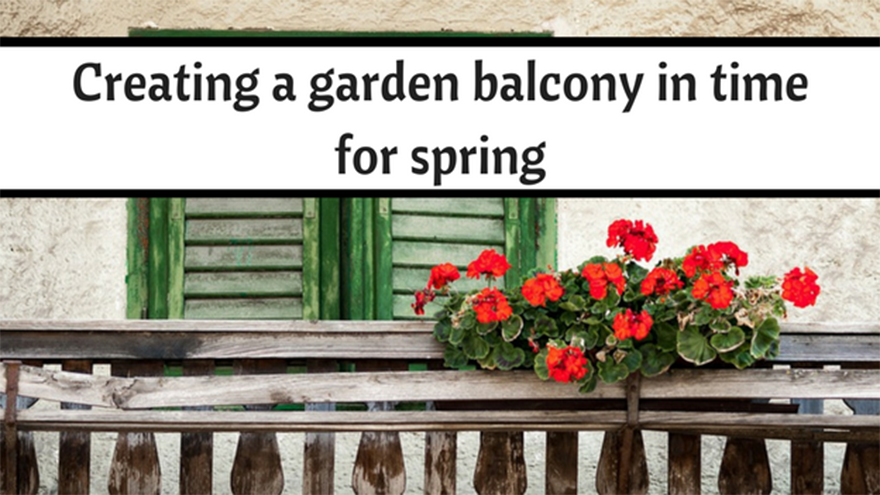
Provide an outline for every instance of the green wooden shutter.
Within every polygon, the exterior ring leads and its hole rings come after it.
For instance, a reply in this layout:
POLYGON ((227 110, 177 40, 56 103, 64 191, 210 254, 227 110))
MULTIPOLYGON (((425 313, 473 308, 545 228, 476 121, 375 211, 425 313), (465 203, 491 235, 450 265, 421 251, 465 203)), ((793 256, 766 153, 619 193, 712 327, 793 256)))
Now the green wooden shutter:
MULTIPOLYGON (((151 318, 226 319, 314 319, 333 316, 334 305, 338 308, 338 284, 326 282, 338 277, 337 261, 338 247, 333 229, 338 228, 332 201, 323 202, 315 198, 152 198, 145 204, 135 199, 135 219, 142 208, 149 208, 145 216, 149 240, 146 255, 147 279, 146 314, 151 318), (330 219, 322 228, 321 209, 327 210, 330 219), (321 256, 322 240, 326 256, 321 256)), ((131 247, 129 257, 134 258, 131 247)))
MULTIPOLYGON (((505 278, 496 282, 499 287, 520 281, 521 276, 537 266, 555 265, 555 210, 553 200, 508 198, 372 198, 351 200, 345 225, 348 235, 346 244, 353 247, 349 252, 346 270, 348 280, 357 286, 345 295, 351 309, 347 313, 351 319, 416 319, 411 307, 414 292, 425 287, 432 266, 448 261, 459 267, 463 277, 454 284, 459 291, 467 291, 485 286, 485 282, 465 278, 466 266, 485 249, 493 248, 506 255, 512 266, 505 278)), ((439 300, 426 307, 426 318, 430 318, 439 308, 439 300)))

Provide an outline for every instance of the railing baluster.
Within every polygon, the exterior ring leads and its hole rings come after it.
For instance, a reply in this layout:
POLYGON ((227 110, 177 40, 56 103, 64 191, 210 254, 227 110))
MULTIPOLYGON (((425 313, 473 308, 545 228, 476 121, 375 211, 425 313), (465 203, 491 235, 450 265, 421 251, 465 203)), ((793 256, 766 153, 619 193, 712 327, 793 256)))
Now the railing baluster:
MULTIPOLYGON (((335 433, 306 433, 304 444, 303 479, 302 495, 329 495, 334 493, 335 455, 335 433)), ((328 360, 308 359, 306 363, 308 373, 331 372, 338 371, 338 364, 336 360, 328 360)), ((307 411, 331 411, 335 409, 334 404, 330 403, 322 403, 310 404, 306 403, 305 407, 307 411)))
POLYGON ((524 455, 524 439, 523 432, 480 432, 480 444, 474 476, 474 485, 476 492, 480 495, 520 495, 524 493, 527 487, 527 476, 524 455))
MULTIPOLYGON (((200 432, 198 433, 181 433, 179 490, 182 495, 198 495, 213 493, 213 432, 200 432)), ((214 360, 185 360, 183 364, 183 376, 198 376, 213 375, 215 368, 214 360)), ((183 409, 210 411, 212 407, 193 407, 183 409)))
MULTIPOLYGON (((790 445, 790 487, 792 495, 820 495, 824 493, 824 443, 816 441, 803 441, 791 440, 790 445)), ((798 404, 798 414, 822 414, 824 410, 824 401, 820 399, 792 399, 792 404, 798 404)), ((792 365, 792 368, 811 368, 822 369, 822 366, 792 365)))
MULTIPOLYGON (((841 475, 841 494, 846 495, 865 494, 876 495, 880 494, 880 446, 876 443, 858 443, 854 442, 847 444, 841 475)), ((880 415, 880 400, 844 400, 856 415, 880 415)), ((843 364, 842 368, 858 368, 858 365, 847 366, 843 364)))
POLYGON ((578 465, 578 432, 547 432, 546 439, 545 495, 577 495, 578 465))
POLYGON ((699 495, 701 491, 701 435, 668 433, 668 474, 667 479, 668 485, 667 492, 671 495, 699 495))
MULTIPOLYGON (((76 495, 90 492, 90 459, 91 455, 90 432, 79 432, 61 431, 59 437, 58 494, 63 495, 76 495)), ((92 362, 87 360, 68 360, 62 362, 62 370, 90 374, 92 370, 92 362)), ((61 403, 61 409, 79 409, 84 410, 91 408, 85 405, 69 403, 61 403)))
MULTIPOLYGON (((153 433, 147 432, 119 432, 111 464, 108 485, 108 490, 111 495, 144 494, 151 494, 158 495, 161 490, 161 474, 157 447, 153 433)), ((164 368, 161 361, 141 361, 130 363, 114 362, 111 366, 111 374, 124 377, 147 376, 161 376, 164 368)))
MULTIPOLYGON (((284 479, 276 433, 262 433, 240 432, 232 469, 230 484, 232 492, 236 495, 277 495, 283 491, 284 479)), ((287 370, 284 360, 268 359, 260 360, 242 359, 233 361, 234 374, 258 374, 283 373, 287 370)), ((270 410, 272 405, 246 405, 247 410, 270 410)), ((258 376, 253 380, 259 380, 258 376)))
POLYGON ((718 482, 719 492, 724 495, 768 495, 772 490, 772 480, 765 439, 728 438, 726 444, 721 463, 718 482))

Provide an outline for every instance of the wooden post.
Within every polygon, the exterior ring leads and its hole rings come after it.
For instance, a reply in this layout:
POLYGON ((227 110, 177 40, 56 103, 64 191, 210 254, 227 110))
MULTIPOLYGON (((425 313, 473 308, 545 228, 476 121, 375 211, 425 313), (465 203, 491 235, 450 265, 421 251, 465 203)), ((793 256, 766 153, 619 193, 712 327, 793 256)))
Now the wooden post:
MULTIPOLYGON (((334 493, 335 455, 335 433, 305 433, 303 472, 303 495, 321 495, 334 493)), ((334 360, 324 360, 310 359, 306 361, 307 371, 310 373, 338 371, 338 363, 334 360)), ((331 411, 335 409, 334 404, 330 403, 311 404, 307 403, 305 407, 307 411, 331 411)))
MULTIPOLYGON (((198 495, 213 493, 213 432, 200 432, 198 433, 181 433, 179 489, 182 495, 198 495)), ((198 376, 213 375, 215 368, 214 360, 188 360, 183 362, 183 376, 198 376)), ((193 407, 184 409, 193 410, 211 411, 212 407, 193 407)))
POLYGON ((772 479, 765 441, 761 439, 737 438, 728 438, 726 444, 721 463, 718 482, 719 492, 723 495, 768 495, 772 490, 772 479))
POLYGON ((17 462, 18 436, 16 421, 19 374, 21 361, 8 361, 6 365, 6 400, 4 412, 4 457, 5 461, 4 478, 4 486, 6 495, 12 495, 19 492, 18 483, 18 466, 17 462))
POLYGON ((668 465, 667 490, 670 495, 700 495, 701 491, 701 435, 668 433, 668 465))
POLYGON ((546 461, 545 476, 545 495, 577 495, 578 459, 578 432, 546 432, 546 452, 545 457, 546 461))
MULTIPOLYGON (((425 475, 424 490, 426 495, 452 495, 456 494, 457 458, 457 432, 425 432, 425 475)), ((429 361, 428 370, 444 370, 442 363, 435 361, 429 361)), ((433 401, 426 404, 426 410, 436 409, 436 405, 433 401)))
POLYGON ((10 361, 9 364, 15 369, 11 371, 7 368, 7 382, 4 427, 0 436, 0 476, 4 481, 0 488, 14 487, 14 491, 5 491, 19 495, 35 495, 39 488, 39 472, 35 446, 32 431, 19 431, 17 427, 17 411, 31 407, 38 400, 30 397, 23 397, 19 395, 20 364, 39 367, 43 364, 39 361, 10 361))
MULTIPOLYGON (((841 493, 845 495, 866 494, 875 495, 880 494, 880 445, 871 442, 861 443, 852 442, 847 444, 841 476, 841 493)), ((845 400, 846 404, 858 415, 880 415, 880 400, 845 400)))
POLYGON ((476 492, 480 495, 520 495, 524 493, 527 487, 527 476, 524 455, 524 441, 523 432, 480 432, 480 444, 474 476, 474 485, 476 492))
MULTIPOLYGON (((58 491, 59 495, 76 495, 90 492, 90 432, 79 432, 61 431, 59 437, 58 491)), ((62 370, 90 374, 92 370, 92 362, 87 360, 67 360, 62 363, 62 370)), ((71 403, 62 403, 60 408, 69 410, 74 409, 90 409, 89 406, 71 403)))
MULTIPOLYGON (((790 444, 790 476, 791 494, 796 495, 820 495, 824 493, 824 442, 812 441, 802 441, 792 440, 790 444)), ((824 410, 824 400, 814 400, 792 399, 792 404, 798 404, 798 414, 822 414, 824 410)), ((822 365, 815 366, 792 365, 792 368, 802 368, 806 367, 822 369, 822 365)))

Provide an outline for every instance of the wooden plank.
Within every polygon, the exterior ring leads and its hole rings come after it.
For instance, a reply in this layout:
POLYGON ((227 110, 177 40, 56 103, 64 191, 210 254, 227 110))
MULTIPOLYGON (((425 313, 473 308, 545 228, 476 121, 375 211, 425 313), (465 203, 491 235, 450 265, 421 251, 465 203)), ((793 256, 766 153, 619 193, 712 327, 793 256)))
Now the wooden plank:
POLYGON ((697 435, 674 433, 669 433, 667 446, 668 454, 667 492, 671 495, 699 495, 701 491, 701 436, 697 435))
POLYGON ((505 432, 483 431, 480 434, 480 443, 474 476, 474 488, 479 495, 520 495, 524 493, 528 484, 524 455, 523 432, 505 432))
POLYGON ((505 234, 503 220, 499 218, 469 218, 395 214, 392 219, 393 236, 395 240, 409 240, 454 243, 497 245, 503 243, 505 234))
POLYGON ((722 458, 718 480, 719 493, 723 495, 768 495, 772 490, 772 479, 765 441, 760 439, 728 438, 722 458))
POLYGON ((547 432, 546 437, 545 460, 545 494, 574 495, 578 493, 577 487, 578 471, 578 432, 547 432))
POLYGON ((22 431, 18 427, 17 418, 21 411, 31 407, 37 399, 21 396, 18 385, 19 372, 22 362, 16 361, 11 363, 3 372, 4 379, 9 379, 1 386, 4 393, 0 400, 0 404, 3 408, 3 427, 0 431, 0 487, 8 494, 20 494, 33 495, 37 493, 39 486, 39 473, 33 434, 29 431, 22 431))
POLYGON ((543 268, 548 266, 554 268, 557 266, 557 229, 556 198, 536 198, 537 220, 536 218, 537 241, 536 264, 536 268, 543 268))
MULTIPOLYGON (((209 494, 213 492, 213 434, 209 432, 198 432, 196 433, 182 433, 180 441, 180 457, 179 490, 182 495, 198 495, 209 494)), ((188 376, 196 376, 213 375, 216 365, 210 360, 191 360, 183 362, 183 375, 188 376)), ((195 411, 211 411, 212 407, 185 408, 195 411)))
MULTIPOLYGON (((620 470, 620 452, 623 442, 623 431, 609 431, 605 433, 596 474, 596 490, 601 495, 609 495, 618 493, 620 470)), ((649 482, 647 465, 642 434, 640 430, 634 430, 632 439, 632 458, 634 462, 630 463, 628 485, 629 493, 635 495, 642 495, 648 492, 649 482)))
POLYGON ((150 207, 149 214, 150 218, 149 229, 150 240, 147 259, 148 271, 148 282, 149 292, 147 304, 148 318, 168 318, 169 272, 168 245, 168 230, 169 198, 150 198, 150 207))
MULTIPOLYGON (((201 376, 125 379, 83 375, 22 366, 20 387, 23 394, 33 397, 105 407, 136 408, 275 403, 282 397, 286 403, 315 402, 361 402, 379 398, 390 401, 465 400, 545 400, 554 399, 587 400, 623 398, 623 386, 602 384, 590 395, 580 394, 576 388, 557 383, 543 382, 528 370, 508 372, 478 371, 444 371, 363 373, 358 375, 348 373, 323 373, 315 376, 279 374, 261 376, 259 388, 249 378, 229 376, 201 376)), ((722 370, 690 370, 685 380, 678 374, 666 375, 643 381, 642 399, 693 398, 701 399, 740 398, 784 398, 794 395, 820 398, 875 397, 880 394, 876 386, 880 370, 800 370, 819 375, 803 381, 791 381, 787 370, 755 370, 726 372, 722 370), (737 388, 730 375, 740 375, 743 381, 756 380, 775 385, 773 391, 763 387, 737 388), (718 390, 718 383, 727 383, 731 383, 731 391, 718 390), (847 373, 847 381, 841 381, 837 375, 847 373)), ((0 387, 5 383, 5 378, 0 378, 0 387)), ((675 418, 675 412, 669 412, 671 418, 675 418)))
MULTIPOLYGON (((398 294, 406 294, 412 303, 412 294, 417 290, 424 289, 430 276, 430 267, 417 268, 393 267, 393 287, 398 294)), ((484 288, 486 285, 485 280, 469 279, 465 277, 466 267, 458 267, 462 275, 460 279, 455 281, 453 285, 458 292, 467 292, 484 288)), ((443 260, 438 260, 436 264, 440 264, 443 260)))
POLYGON ((519 283, 521 275, 526 268, 521 261, 521 232, 519 198, 504 198, 505 210, 505 215, 504 220, 505 230, 504 253, 511 267, 507 272, 504 278, 505 284, 509 286, 519 283))
POLYGON ((390 320, 395 316, 393 296, 394 292, 393 279, 393 244, 392 229, 393 221, 391 213, 390 198, 377 198, 374 223, 375 265, 375 293, 376 319, 385 320, 390 320))
POLYGON ((237 245, 203 246, 186 246, 185 251, 185 269, 190 270, 235 270, 248 269, 259 270, 274 269, 297 270, 302 269, 303 263, 303 245, 263 245, 239 244, 237 245))
POLYGON ((504 212, 503 198, 392 198, 392 212, 399 213, 441 214, 445 216, 503 216, 504 212))
MULTIPOLYGON (((870 494, 875 495, 880 494, 880 441, 874 440, 856 443, 852 442, 847 444, 841 475, 841 493, 846 495, 855 494, 870 494)), ((856 417, 872 417, 880 419, 880 401, 854 400, 849 400, 845 403, 852 409, 856 417)))
MULTIPOLYGON (((284 479, 276 433, 260 433, 241 431, 233 462, 230 485, 234 495, 279 495, 283 489, 284 479)), ((280 360, 234 360, 233 365, 234 374, 247 375, 254 380, 262 380, 252 375, 284 372, 286 364, 280 360)), ((245 405, 249 411, 267 411, 271 409, 271 405, 245 405)))
POLYGON ((185 200, 181 198, 169 198, 167 251, 168 267, 168 285, 167 289, 168 307, 167 318, 183 318, 184 314, 185 240, 185 200))
MULTIPOLYGON (((402 495, 406 487, 406 474, 403 454, 398 431, 364 431, 361 436, 352 474, 352 488, 356 495, 402 495)), ((406 362, 395 362, 369 360, 356 363, 357 375, 366 372, 376 372, 384 370, 406 368, 406 362)), ((385 411, 394 411, 394 402, 381 402, 367 401, 367 407, 370 412, 385 411)))
POLYGON ((290 274, 293 282, 293 286, 284 286, 290 289, 295 289, 297 278, 300 292, 303 296, 303 318, 310 319, 318 319, 320 315, 321 296, 320 289, 320 224, 321 220, 319 203, 317 198, 305 198, 303 202, 304 208, 304 236, 303 245, 305 262, 301 273, 296 275, 290 274))
MULTIPOLYGON (((319 433, 306 433, 304 443, 303 470, 303 495, 321 495, 334 493, 335 463, 335 434, 331 432, 323 432, 319 433)), ((338 370, 338 362, 331 360, 307 360, 306 364, 308 373, 323 373, 338 370)), ((306 403, 304 408, 308 411, 319 412, 328 412, 335 409, 335 405, 331 403, 306 403)))
POLYGON ((426 495, 454 495, 456 491, 457 432, 426 432, 425 441, 425 476, 424 491, 426 495))
POLYGON ((255 297, 253 298, 241 298, 201 299, 191 298, 186 300, 185 305, 186 318, 191 319, 301 319, 303 314, 302 297, 255 297))
POLYGON ((303 198, 280 198, 258 197, 256 198, 188 198, 186 212, 189 217, 212 217, 229 216, 233 217, 296 216, 303 214, 303 198))
POLYGON ((281 243, 288 244, 301 242, 303 238, 303 222, 301 218, 260 218, 234 219, 187 219, 186 224, 186 243, 191 244, 242 244, 281 243))
POLYGON ((320 260, 320 318, 326 320, 339 320, 341 316, 340 252, 341 248, 340 221, 340 198, 320 198, 320 251, 321 255, 320 260))
MULTIPOLYGON (((148 278, 147 255, 150 241, 149 232, 149 198, 129 198, 127 205, 128 224, 127 229, 128 233, 126 255, 127 274, 126 279, 126 317, 130 319, 145 318, 148 295, 148 278)), ((1 329, 4 322, 0 322, 1 329)))
MULTIPOLYGON (((799 495, 820 495, 824 493, 824 446, 823 442, 807 441, 791 441, 790 446, 790 467, 791 493, 799 495)), ((792 399, 791 403, 799 406, 798 412, 802 414, 822 414, 824 410, 824 404, 823 400, 797 399, 792 399)))
POLYGON ((429 269, 439 263, 447 262, 460 267, 465 267, 477 258, 482 251, 488 248, 494 248, 500 251, 500 246, 494 246, 482 244, 453 244, 429 242, 402 241, 394 242, 392 254, 395 266, 421 267, 429 269))
MULTIPOLYGON (((62 495, 68 494, 72 495, 90 493, 90 469, 91 451, 90 434, 86 432, 73 432, 61 431, 59 441, 58 472, 58 493, 62 495)), ((90 374, 92 370, 92 363, 88 361, 66 361, 61 364, 64 371, 90 374)), ((86 409, 90 407, 72 403, 62 402, 61 406, 62 410, 80 410, 86 409)))
POLYGON ((217 296, 262 297, 303 296, 303 273, 299 271, 235 271, 233 272, 188 272, 185 277, 185 295, 189 298, 217 296))
MULTIPOLYGON (((140 494, 159 494, 161 490, 161 474, 157 448, 153 432, 121 432, 118 437, 113 454, 108 479, 108 492, 112 495, 119 495, 135 493, 140 494)), ((140 376, 161 375, 163 371, 162 362, 155 362, 124 363, 114 363, 111 367, 111 373, 116 376, 140 376)), ((92 411, 65 411, 72 413, 89 413, 92 411)))

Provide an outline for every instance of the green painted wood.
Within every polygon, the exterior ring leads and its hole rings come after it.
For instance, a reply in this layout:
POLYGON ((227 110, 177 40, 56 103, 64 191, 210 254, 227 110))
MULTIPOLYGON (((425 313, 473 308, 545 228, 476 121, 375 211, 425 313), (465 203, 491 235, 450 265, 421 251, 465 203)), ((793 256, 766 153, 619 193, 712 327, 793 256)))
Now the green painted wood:
POLYGON ((187 219, 186 236, 187 243, 194 244, 215 244, 250 243, 254 244, 265 243, 298 243, 303 241, 303 223, 301 218, 256 218, 242 219, 235 218, 231 219, 187 219))
POLYGON ((190 319, 303 319, 303 304, 301 298, 289 298, 247 298, 225 299, 187 299, 185 305, 186 317, 190 319))
POLYGON ((184 268, 189 271, 202 270, 266 270, 279 269, 290 270, 303 269, 303 245, 263 245, 240 244, 236 245, 208 246, 186 246, 184 268))
POLYGON ((476 216, 504 217, 504 203, 502 198, 393 198, 392 203, 392 213, 413 213, 429 215, 437 215, 445 217, 476 216))
POLYGON ((515 285, 520 281, 522 266, 520 262, 520 229, 521 231, 519 202, 518 198, 505 198, 505 218, 504 216, 506 234, 504 251, 509 263, 511 267, 505 276, 505 281, 507 285, 515 285))
POLYGON ((376 318, 382 320, 389 320, 394 318, 394 304, 393 300, 394 286, 394 272, 392 250, 393 241, 392 232, 397 228, 392 219, 391 198, 377 198, 375 202, 376 208, 374 230, 375 254, 375 267, 376 271, 375 282, 375 292, 376 318))
POLYGON ((288 280, 292 283, 299 279, 303 298, 303 319, 318 319, 320 315, 320 225, 319 206, 317 198, 306 198, 302 201, 304 214, 303 219, 304 238, 303 245, 303 268, 301 274, 291 274, 288 280))
MULTIPOLYGON (((191 272, 186 274, 184 296, 189 297, 240 297, 305 296, 310 291, 306 291, 305 270, 301 271, 264 271, 242 272, 191 272)), ((317 310, 317 299, 319 289, 316 277, 310 296, 317 298, 312 303, 317 310)), ((318 319, 316 313, 309 319, 318 319)), ((317 254, 310 258, 317 261, 317 254)))
POLYGON ((376 211, 374 198, 363 198, 363 215, 361 219, 363 225, 362 229, 363 235, 363 285, 364 289, 363 294, 364 319, 369 320, 373 320, 377 318, 376 306, 376 253, 374 224, 376 211))
MULTIPOLYGON (((465 267, 472 261, 478 257, 481 252, 489 246, 470 244, 453 244, 426 242, 402 241, 395 241, 392 247, 395 267, 419 267, 427 270, 439 263, 448 262, 460 267, 465 267)), ((425 275, 426 282, 429 270, 425 275)))
POLYGON ((303 216, 304 208, 304 198, 189 198, 187 202, 187 215, 192 218, 253 217, 265 217, 269 216, 284 217, 294 217, 303 216))
POLYGON ((320 317, 324 319, 337 320, 341 318, 341 289, 340 285, 341 277, 340 252, 340 198, 320 198, 320 282, 321 304, 320 317))
POLYGON ((167 245, 168 277, 167 300, 168 308, 167 317, 174 319, 184 318, 184 293, 185 275, 184 266, 185 244, 185 198, 170 198, 168 206, 168 240, 167 245))
POLYGON ((169 198, 150 198, 149 215, 150 220, 149 229, 150 235, 148 265, 149 282, 148 317, 154 319, 163 319, 168 318, 169 261, 168 256, 168 230, 169 198))
POLYGON ((446 217, 417 215, 395 214, 392 221, 393 225, 394 238, 404 240, 424 240, 461 243, 472 243, 496 245, 503 245, 505 240, 505 226, 503 221, 499 218, 446 217))
MULTIPOLYGON (((393 280, 392 285, 396 294, 407 294, 411 296, 416 291, 424 288, 429 277, 430 268, 412 268, 395 266, 393 270, 393 280)), ((462 278, 454 282, 455 289, 460 292, 467 292, 480 289, 486 286, 485 281, 466 278, 464 275, 466 271, 466 266, 458 266, 459 269, 462 274, 462 278)), ((437 251, 438 260, 443 260, 445 253, 437 251)))
POLYGON ((519 263, 521 276, 525 276, 529 271, 537 266, 537 228, 536 202, 535 198, 519 198, 519 205, 520 212, 519 216, 520 223, 519 236, 520 258, 519 263))
POLYGON ((550 267, 555 269, 557 265, 556 248, 557 243, 556 198, 536 198, 536 205, 537 239, 536 266, 540 268, 550 267))
POLYGON ((343 258, 344 262, 343 278, 346 283, 343 286, 344 298, 343 319, 366 319, 366 312, 364 306, 364 294, 367 289, 364 285, 364 272, 365 268, 364 261, 364 202, 364 198, 347 198, 344 202, 342 215, 345 228, 343 249, 345 254, 343 258))
POLYGON ((127 294, 126 309, 126 317, 130 319, 144 318, 148 299, 148 272, 146 260, 148 255, 149 237, 149 198, 129 198, 127 205, 128 226, 126 290, 127 294))

